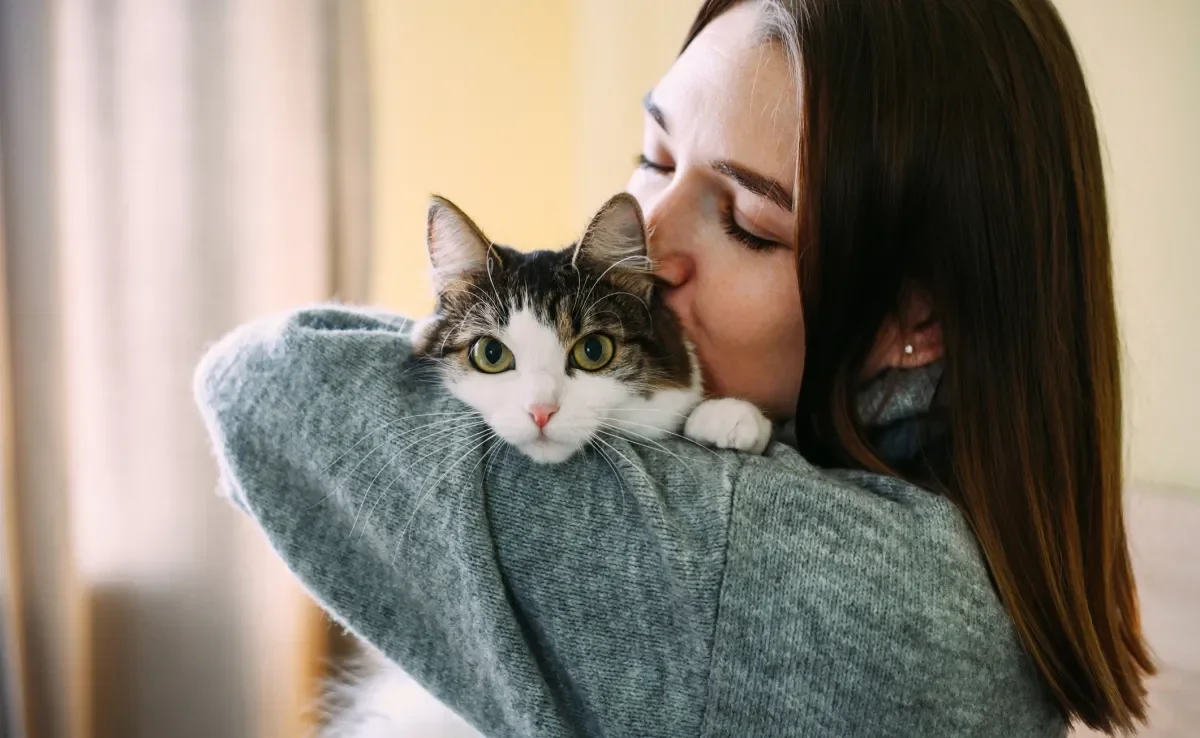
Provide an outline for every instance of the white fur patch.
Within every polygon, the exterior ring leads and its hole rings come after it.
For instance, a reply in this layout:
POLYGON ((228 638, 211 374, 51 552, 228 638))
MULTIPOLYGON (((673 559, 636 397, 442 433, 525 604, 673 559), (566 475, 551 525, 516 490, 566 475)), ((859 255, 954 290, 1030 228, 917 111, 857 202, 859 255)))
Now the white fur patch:
POLYGON ((684 431, 687 437, 706 445, 758 454, 765 450, 771 439, 772 425, 762 412, 754 405, 746 401, 733 398, 723 398, 706 401, 698 405, 688 418, 684 431))
POLYGON ((381 656, 373 655, 360 668, 365 672, 351 682, 334 685, 334 696, 346 706, 319 732, 320 738, 408 738, 414 736, 438 736, 446 738, 480 738, 479 734, 465 721, 435 699, 402 670, 381 656))
POLYGON ((437 315, 432 315, 414 322, 411 326, 410 331, 410 340, 415 351, 420 355, 428 351, 430 337, 440 321, 437 315))

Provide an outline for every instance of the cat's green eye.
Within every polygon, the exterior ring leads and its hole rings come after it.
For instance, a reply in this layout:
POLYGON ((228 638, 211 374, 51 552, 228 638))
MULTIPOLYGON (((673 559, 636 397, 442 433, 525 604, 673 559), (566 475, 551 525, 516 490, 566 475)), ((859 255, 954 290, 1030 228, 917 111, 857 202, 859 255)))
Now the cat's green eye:
POLYGON ((615 351, 615 345, 611 338, 601 333, 594 333, 584 337, 575 343, 571 353, 572 363, 579 368, 591 372, 600 371, 612 361, 615 351))
POLYGON ((483 337, 474 342, 468 353, 469 360, 473 367, 484 373, 495 374, 503 372, 513 368, 514 358, 508 347, 498 340, 491 337, 483 337))

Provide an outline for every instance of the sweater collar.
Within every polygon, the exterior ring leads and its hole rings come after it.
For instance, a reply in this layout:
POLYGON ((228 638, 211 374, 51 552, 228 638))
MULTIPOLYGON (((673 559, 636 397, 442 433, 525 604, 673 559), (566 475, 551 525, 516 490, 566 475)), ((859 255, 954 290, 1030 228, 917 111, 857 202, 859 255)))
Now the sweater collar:
MULTIPOLYGON (((863 387, 857 400, 857 413, 873 445, 885 461, 898 465, 915 457, 924 442, 944 431, 944 422, 932 419, 931 410, 936 402, 944 370, 942 362, 934 362, 925 366, 912 369, 891 369, 884 372, 863 387)), ((775 440, 796 447, 794 420, 776 427, 775 440)))

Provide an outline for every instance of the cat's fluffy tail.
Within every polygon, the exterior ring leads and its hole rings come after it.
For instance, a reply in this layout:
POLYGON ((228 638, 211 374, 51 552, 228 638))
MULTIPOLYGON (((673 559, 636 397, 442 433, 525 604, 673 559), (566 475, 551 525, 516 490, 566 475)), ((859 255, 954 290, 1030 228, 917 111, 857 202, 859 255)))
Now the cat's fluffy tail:
POLYGON ((478 734, 464 721, 422 689, 411 677, 372 649, 364 648, 363 653, 346 678, 336 681, 328 690, 328 720, 319 733, 320 738, 480 738, 478 734))

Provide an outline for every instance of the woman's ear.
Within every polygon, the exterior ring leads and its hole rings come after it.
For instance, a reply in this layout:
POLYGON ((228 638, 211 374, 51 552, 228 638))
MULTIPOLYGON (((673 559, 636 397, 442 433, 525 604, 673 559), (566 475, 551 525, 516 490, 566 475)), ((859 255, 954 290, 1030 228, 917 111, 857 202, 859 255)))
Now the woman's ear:
POLYGON ((868 379, 890 368, 910 369, 925 366, 942 358, 944 354, 941 325, 935 314, 933 303, 927 292, 917 289, 904 289, 897 312, 887 317, 882 324, 863 368, 862 379, 868 379))

